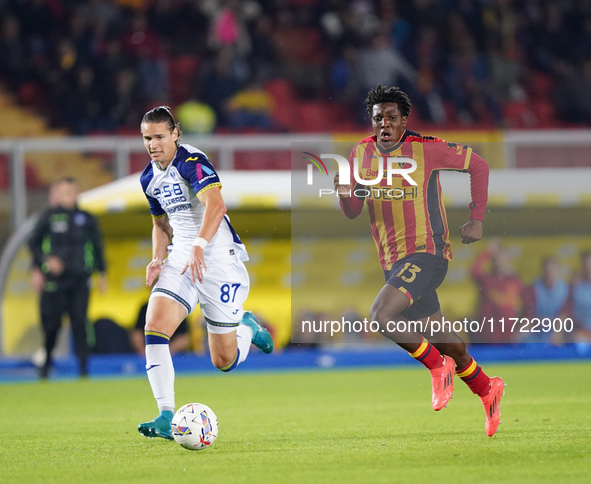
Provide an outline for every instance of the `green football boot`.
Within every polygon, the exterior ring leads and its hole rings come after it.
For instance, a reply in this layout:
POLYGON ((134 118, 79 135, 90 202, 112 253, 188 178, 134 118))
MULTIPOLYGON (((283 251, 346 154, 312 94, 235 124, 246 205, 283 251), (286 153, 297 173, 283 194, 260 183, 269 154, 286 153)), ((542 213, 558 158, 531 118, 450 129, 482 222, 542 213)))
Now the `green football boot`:
POLYGON ((171 428, 171 422, 174 414, 170 411, 161 411, 159 416, 152 421, 138 424, 138 432, 148 438, 154 438, 159 437, 168 440, 173 440, 171 428))
POLYGON ((253 314, 249 311, 245 311, 242 319, 240 323, 249 326, 253 332, 252 343, 263 352, 267 354, 272 353, 274 345, 272 338, 269 332, 259 324, 253 314))

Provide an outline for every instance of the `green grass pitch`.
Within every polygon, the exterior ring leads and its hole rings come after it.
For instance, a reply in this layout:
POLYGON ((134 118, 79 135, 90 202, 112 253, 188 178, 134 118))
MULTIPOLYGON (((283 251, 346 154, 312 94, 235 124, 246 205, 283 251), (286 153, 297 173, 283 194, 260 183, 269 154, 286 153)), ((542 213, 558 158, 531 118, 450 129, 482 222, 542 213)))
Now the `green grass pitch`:
POLYGON ((146 439, 138 434, 136 425, 157 415, 147 379, 123 379, 0 384, 0 483, 9 483, 297 483, 482 483, 497 482, 566 483, 591 482, 591 363, 580 363, 484 365, 489 375, 501 375, 508 385, 501 406, 503 424, 495 437, 489 439, 484 432, 484 413, 478 398, 456 377, 456 393, 448 408, 436 413, 430 408, 430 378, 423 368, 400 368, 329 371, 249 373, 240 369, 232 374, 176 377, 176 405, 202 401, 216 411, 220 426, 219 438, 211 448, 196 452, 187 451, 173 442, 146 439))

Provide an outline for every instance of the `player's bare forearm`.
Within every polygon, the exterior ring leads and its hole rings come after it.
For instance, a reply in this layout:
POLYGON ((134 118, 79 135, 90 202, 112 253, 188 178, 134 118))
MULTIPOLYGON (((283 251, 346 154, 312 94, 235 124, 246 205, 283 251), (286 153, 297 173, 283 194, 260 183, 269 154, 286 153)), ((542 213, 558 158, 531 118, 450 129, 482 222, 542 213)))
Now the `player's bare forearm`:
POLYGON ((221 195, 219 188, 215 187, 204 192, 199 198, 200 202, 204 205, 205 208, 202 225, 198 234, 198 237, 203 238, 209 242, 215 235, 226 213, 226 207, 221 195))
POLYGON ((168 222, 168 217, 162 217, 160 218, 153 218, 152 243, 152 260, 148 265, 146 269, 146 284, 149 288, 159 276, 162 264, 167 252, 167 248, 171 240, 172 230, 168 222))
POLYGON ((170 243, 172 236, 172 229, 168 221, 168 217, 164 216, 159 218, 153 218, 152 243, 152 253, 153 259, 164 260, 167 252, 167 248, 170 243))
MULTIPOLYGON (((226 212, 226 208, 221 195, 219 188, 214 187, 200 194, 199 199, 205 208, 202 225, 197 236, 199 238, 204 240, 209 243, 218 230, 226 212)), ((193 245, 190 255, 181 273, 182 275, 187 271, 193 282, 199 281, 202 284, 204 273, 207 269, 204 258, 203 246, 193 245)))
POLYGON ((460 232, 463 244, 469 244, 477 241, 482 239, 483 235, 483 229, 482 220, 470 219, 467 223, 460 227, 460 232))

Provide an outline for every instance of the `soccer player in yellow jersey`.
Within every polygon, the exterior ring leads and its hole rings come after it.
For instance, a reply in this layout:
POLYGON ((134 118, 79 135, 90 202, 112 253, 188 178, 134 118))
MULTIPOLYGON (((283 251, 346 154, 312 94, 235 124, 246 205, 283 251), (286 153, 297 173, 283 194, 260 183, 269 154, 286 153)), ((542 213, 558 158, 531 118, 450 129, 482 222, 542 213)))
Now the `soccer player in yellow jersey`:
POLYGON ((445 277, 451 255, 448 226, 439 181, 439 170, 455 170, 469 173, 471 182, 470 219, 460 229, 462 243, 468 244, 481 240, 483 233, 482 223, 486 207, 489 169, 486 162, 469 148, 429 136, 424 136, 406 129, 412 103, 407 95, 397 87, 388 88, 379 85, 370 91, 365 101, 375 134, 356 143, 350 158, 350 185, 340 185, 338 172, 333 183, 339 195, 342 210, 348 218, 356 218, 367 203, 373 236, 385 276, 386 283, 377 295, 370 310, 370 319, 378 322, 385 335, 407 351, 430 370, 432 381, 432 407, 437 411, 445 407, 452 396, 454 371, 480 397, 486 414, 485 430, 488 436, 494 435, 500 422, 499 404, 505 384, 500 377, 489 378, 469 354, 462 339, 455 332, 441 332, 427 340, 423 334, 411 331, 405 333, 388 331, 388 322, 404 320, 421 321, 426 325, 429 321, 443 321, 436 290, 445 277), (401 171, 387 180, 388 158, 397 158, 401 171), (376 183, 369 186, 354 183, 356 179, 376 183), (407 168, 411 178, 401 170, 407 168))

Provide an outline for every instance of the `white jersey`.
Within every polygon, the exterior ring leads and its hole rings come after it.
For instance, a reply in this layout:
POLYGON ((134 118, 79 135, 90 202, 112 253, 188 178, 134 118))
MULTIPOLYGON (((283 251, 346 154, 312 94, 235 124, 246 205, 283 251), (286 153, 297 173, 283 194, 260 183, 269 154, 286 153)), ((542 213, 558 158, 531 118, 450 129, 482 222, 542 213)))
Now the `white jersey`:
MULTIPOLYGON (((169 259, 184 264, 189 257, 193 242, 197 236, 202 225, 205 208, 197 198, 207 190, 222 186, 219 178, 208 158, 203 152, 187 144, 180 144, 173 160, 164 171, 152 160, 141 176, 141 184, 149 203, 152 216, 157 218, 167 215, 173 231, 172 244, 168 247, 169 259)), ((218 230, 204 250, 204 257, 207 267, 230 263, 239 260, 249 260, 244 246, 231 225, 228 217, 225 215, 218 230)))

